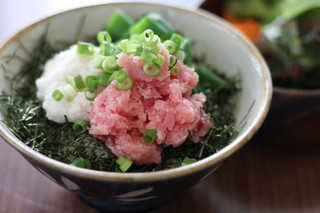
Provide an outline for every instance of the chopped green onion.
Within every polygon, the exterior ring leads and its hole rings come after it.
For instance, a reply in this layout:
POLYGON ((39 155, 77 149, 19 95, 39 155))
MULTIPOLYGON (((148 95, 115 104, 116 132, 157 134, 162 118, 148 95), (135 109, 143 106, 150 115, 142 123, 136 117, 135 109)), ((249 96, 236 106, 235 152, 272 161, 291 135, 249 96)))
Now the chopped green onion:
POLYGON ((85 159, 81 157, 79 158, 77 158, 74 160, 73 161, 70 165, 72 165, 78 167, 90 169, 91 167, 91 162, 87 159, 85 159))
MULTIPOLYGON (((179 53, 180 49, 184 43, 184 37, 176 33, 173 33, 170 39, 171 40, 166 40, 163 44, 167 50, 168 50, 171 55, 177 55, 179 53)), ((180 57, 182 57, 183 56, 181 52, 180 53, 180 57)))
POLYGON ((138 49, 141 44, 141 43, 135 40, 132 40, 125 39, 121 40, 118 44, 118 46, 122 51, 123 53, 130 54, 138 55, 139 52, 138 49))
POLYGON ((81 89, 85 87, 84 83, 81 76, 79 75, 75 77, 74 76, 74 80, 76 88, 81 89))
POLYGON ((156 139, 157 135, 157 130, 155 129, 147 129, 144 134, 143 137, 144 140, 147 145, 151 145, 156 139))
POLYGON ((145 30, 144 32, 142 32, 140 36, 141 36, 141 39, 148 42, 149 41, 153 41, 154 37, 154 32, 150 29, 145 30))
POLYGON ((111 43, 112 41, 112 39, 110 35, 107 31, 102 31, 97 34, 97 39, 100 44, 102 44, 111 43))
POLYGON ((132 88, 133 84, 133 81, 132 80, 128 75, 124 82, 120 83, 122 82, 118 82, 117 81, 116 86, 119 90, 128 90, 132 88))
POLYGON ((196 159, 192 158, 185 157, 182 163, 181 162, 181 166, 185 166, 188 165, 197 161, 196 159))
POLYGON ((122 70, 118 71, 113 72, 115 73, 115 74, 114 78, 118 81, 116 82, 122 83, 126 80, 127 76, 127 74, 122 70))
POLYGON ((147 63, 146 63, 143 68, 145 73, 148 75, 152 77, 157 77, 161 72, 160 66, 159 68, 157 65, 151 65, 147 63))
POLYGON ((176 64, 177 62, 177 58, 172 56, 170 56, 169 69, 173 68, 176 64))
POLYGON ((176 54, 176 56, 179 60, 184 61, 185 57, 185 52, 181 50, 179 50, 176 54))
POLYGON ((85 42, 79 41, 77 44, 77 53, 80 54, 89 55, 93 55, 95 51, 95 48, 93 44, 85 42))
POLYGON ((91 75, 87 76, 86 77, 86 83, 88 90, 92 93, 96 91, 98 87, 99 80, 97 76, 91 75))
POLYGON ((97 95, 96 90, 95 92, 91 92, 88 88, 84 90, 84 94, 87 100, 92 101, 94 100, 97 95))
POLYGON ((131 166, 134 163, 131 160, 123 156, 119 157, 116 161, 116 162, 119 166, 119 168, 122 172, 126 172, 131 166))
POLYGON ((77 91, 69 84, 66 85, 60 88, 60 90, 64 95, 64 96, 68 101, 72 101, 73 98, 77 95, 77 91))
POLYGON ((103 43, 105 44, 100 44, 99 49, 100 47, 100 54, 104 56, 114 55, 117 50, 117 47, 112 43, 103 43))
POLYGON ((101 55, 96 55, 93 60, 93 66, 98 69, 102 69, 102 64, 104 60, 106 57, 107 56, 101 55))
POLYGON ((74 123, 72 129, 73 127, 73 129, 77 134, 81 134, 87 131, 88 129, 89 124, 88 121, 82 120, 80 120, 74 123))
POLYGON ((152 48, 150 47, 145 47, 142 51, 141 56, 140 54, 140 59, 146 61, 146 62, 151 64, 152 63, 157 59, 157 56, 152 53, 152 48))
POLYGON ((79 90, 84 88, 85 86, 85 85, 82 79, 81 75, 77 75, 79 76, 68 76, 67 78, 72 87, 77 91, 79 91, 79 90))
POLYGON ((169 51, 169 54, 174 55, 174 54, 177 50, 177 46, 176 45, 173 41, 169 40, 166 40, 163 44, 165 48, 169 51))
POLYGON ((121 52, 127 53, 127 48, 129 41, 128 39, 124 39, 122 40, 118 43, 118 47, 123 51, 121 52))
POLYGON ((181 73, 181 69, 177 66, 173 66, 170 70, 170 74, 174 76, 176 76, 180 74, 181 73))
POLYGON ((111 18, 106 27, 106 29, 114 40, 118 40, 124 38, 128 35, 130 29, 134 22, 132 21, 130 17, 127 16, 124 12, 120 10, 116 10, 113 14, 111 18))
POLYGON ((164 64, 165 60, 164 56, 160 54, 158 54, 155 62, 157 65, 162 66, 164 64))
POLYGON ((125 53, 129 54, 138 55, 140 51, 138 51, 139 44, 133 43, 128 43, 127 48, 126 46, 126 50, 127 52, 125 53))
POLYGON ((159 41, 159 37, 156 35, 155 35, 153 31, 149 29, 148 29, 143 32, 142 32, 140 36, 141 40, 144 44, 144 46, 146 46, 150 47, 154 50, 158 51, 158 49, 157 45, 159 41))
POLYGON ((137 46, 136 51, 137 55, 141 55, 142 52, 144 48, 143 47, 142 43, 139 43, 137 46))
POLYGON ((112 56, 106 56, 103 62, 102 63, 102 67, 104 71, 112 71, 118 68, 118 66, 116 57, 112 56))
POLYGON ((121 81, 120 75, 121 77, 121 72, 125 72, 122 70, 117 70, 119 71, 114 71, 111 75, 108 80, 108 83, 110 83, 114 80, 117 80, 116 77, 119 78, 120 78, 121 81))
POLYGON ((52 93, 52 97, 57 101, 58 101, 62 100, 64 96, 62 92, 58 89, 57 89, 52 93))
POLYGON ((170 40, 173 41, 176 46, 176 52, 175 52, 172 54, 176 54, 176 53, 180 48, 184 41, 184 37, 179 34, 175 33, 174 32, 171 36, 170 40))
POLYGON ((104 85, 106 85, 107 84, 109 79, 112 74, 108 72, 104 72, 99 78, 99 84, 104 85))

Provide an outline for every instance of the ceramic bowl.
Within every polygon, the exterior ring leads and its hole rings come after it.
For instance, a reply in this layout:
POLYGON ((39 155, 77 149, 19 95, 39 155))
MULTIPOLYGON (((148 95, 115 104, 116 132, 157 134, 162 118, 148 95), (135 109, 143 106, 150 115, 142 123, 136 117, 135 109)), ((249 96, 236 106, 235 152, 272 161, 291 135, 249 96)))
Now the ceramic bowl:
MULTIPOLYGON (((73 39, 77 37, 78 27, 83 17, 86 17, 82 30, 82 35, 89 35, 102 29, 113 12, 120 8, 133 18, 136 19, 149 12, 157 12, 161 14, 171 23, 175 30, 181 33, 195 42, 194 50, 196 55, 202 56, 205 62, 223 72, 228 76, 239 75, 241 79, 241 91, 237 97, 237 105, 234 113, 237 121, 237 125, 243 125, 242 130, 232 142, 217 153, 195 163, 187 166, 162 171, 139 173, 123 173, 96 171, 74 167, 49 158, 33 150, 20 141, 8 130, 4 124, 0 122, 0 132, 3 139, 19 152, 37 169, 48 178, 65 188, 79 195, 86 201, 95 207, 107 210, 132 211, 140 211, 153 208, 163 203, 207 177, 226 159, 232 155, 248 142, 262 124, 268 112, 272 91, 272 84, 268 68, 263 58, 254 46, 244 36, 223 20, 214 15, 201 10, 194 11, 158 4, 136 3, 118 3, 88 6, 60 13, 46 18, 23 29, 4 43, 0 50, 1 65, 5 63, 4 56, 14 54, 21 42, 30 50, 34 49, 35 42, 45 31, 49 23, 48 38, 50 42, 65 41, 78 41, 73 39)), ((0 72, 0 90, 8 91, 10 85, 3 72, 0 72)), ((10 63, 6 64, 7 70, 16 70, 20 66, 20 61, 14 58, 10 63)), ((17 55, 23 57, 26 52, 18 50, 17 55)))

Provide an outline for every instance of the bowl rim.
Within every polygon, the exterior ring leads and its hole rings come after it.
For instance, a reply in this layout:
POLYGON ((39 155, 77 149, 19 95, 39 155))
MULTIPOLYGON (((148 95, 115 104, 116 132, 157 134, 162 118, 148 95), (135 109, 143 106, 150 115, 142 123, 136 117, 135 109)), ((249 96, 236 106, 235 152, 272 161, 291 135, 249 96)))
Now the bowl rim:
POLYGON ((209 12, 202 9, 193 10, 165 4, 141 2, 120 2, 116 3, 106 3, 83 6, 70 9, 47 16, 22 29, 5 41, 0 48, 0 53, 15 40, 36 26, 48 21, 55 17, 68 13, 72 13, 90 8, 99 7, 104 7, 128 4, 137 5, 144 4, 155 7, 170 8, 171 10, 180 11, 194 15, 219 25, 237 37, 241 41, 251 54, 255 56, 261 67, 261 73, 263 81, 263 89, 264 95, 256 117, 246 130, 231 143, 222 149, 215 153, 190 165, 165 170, 145 172, 140 172, 124 173, 92 170, 75 167, 48 157, 32 149, 22 142, 10 132, 3 122, 0 122, 0 127, 1 137, 15 149, 24 156, 27 156, 33 160, 47 166, 51 169, 60 171, 65 174, 82 178, 100 181, 125 182, 148 182, 159 181, 167 179, 176 178, 207 169, 220 163, 246 144, 249 140, 258 130, 266 117, 270 107, 272 92, 272 82, 268 66, 260 53, 257 49, 240 31, 236 29, 230 24, 221 18, 209 12))

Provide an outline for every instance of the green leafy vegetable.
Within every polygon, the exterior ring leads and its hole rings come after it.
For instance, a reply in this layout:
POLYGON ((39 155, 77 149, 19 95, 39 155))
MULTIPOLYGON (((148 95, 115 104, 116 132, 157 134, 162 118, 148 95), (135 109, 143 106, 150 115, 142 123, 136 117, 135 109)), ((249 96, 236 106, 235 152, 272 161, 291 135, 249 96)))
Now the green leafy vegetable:
POLYGON ((229 0, 228 5, 228 6, 238 17, 243 18, 254 18, 264 23, 267 23, 275 19, 276 15, 279 12, 281 0, 229 0))
POLYGON ((93 44, 85 42, 79 41, 78 44, 77 49, 77 53, 80 54, 88 55, 92 55, 94 54, 95 48, 93 44))
POLYGON ((320 88, 320 60, 318 59, 320 44, 320 36, 319 32, 320 22, 320 1, 307 0, 309 1, 286 0, 282 2, 282 12, 279 14, 278 19, 264 27, 263 32, 265 36, 257 45, 265 57, 271 70, 274 84, 278 86, 293 88, 312 89, 320 88))

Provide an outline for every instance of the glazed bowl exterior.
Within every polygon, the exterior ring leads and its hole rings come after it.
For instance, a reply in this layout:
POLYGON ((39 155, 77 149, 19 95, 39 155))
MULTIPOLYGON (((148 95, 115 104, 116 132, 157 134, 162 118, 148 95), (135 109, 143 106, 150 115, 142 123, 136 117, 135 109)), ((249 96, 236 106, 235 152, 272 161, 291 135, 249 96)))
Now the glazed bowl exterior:
MULTIPOLYGON (((149 12, 157 12, 161 14, 170 22, 174 29, 194 41, 194 51, 196 55, 201 56, 206 63, 229 76, 238 75, 241 79, 241 91, 237 97, 237 104, 235 112, 236 124, 243 127, 237 137, 228 145, 217 153, 195 163, 187 166, 162 171, 139 173, 123 173, 98 171, 79 168, 51 159, 33 150, 17 139, 7 128, 4 123, 0 123, 0 132, 3 139, 24 156, 33 166, 50 179, 65 188, 86 198, 110 203, 137 205, 143 203, 154 203, 163 201, 194 185, 209 175, 227 158, 233 154, 249 141, 262 124, 268 112, 272 91, 270 74, 265 62, 255 47, 245 37, 226 22, 212 14, 200 10, 194 11, 164 5, 134 2, 129 3, 115 3, 89 6, 75 9, 50 16, 23 29, 5 42, 0 49, 1 64, 5 64, 7 70, 17 70, 21 64, 18 59, 13 58, 9 64, 5 63, 4 56, 13 54, 18 48, 19 44, 23 43, 26 48, 33 51, 37 40, 48 28, 48 40, 53 43, 62 41, 75 42, 103 29, 109 18, 116 9, 121 9, 134 19, 136 19, 149 12), (79 27, 82 22, 83 26, 79 35, 79 27)), ((0 72, 0 90, 9 91, 10 83, 6 80, 4 72, 0 72)), ((16 53, 23 57, 24 52, 19 50, 16 53)))

